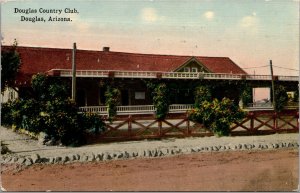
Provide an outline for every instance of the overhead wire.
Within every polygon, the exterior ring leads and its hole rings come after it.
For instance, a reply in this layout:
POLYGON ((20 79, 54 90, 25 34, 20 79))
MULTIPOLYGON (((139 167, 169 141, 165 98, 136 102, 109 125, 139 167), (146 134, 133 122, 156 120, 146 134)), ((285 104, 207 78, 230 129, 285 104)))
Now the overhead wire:
POLYGON ((261 68, 269 66, 270 65, 265 65, 263 66, 252 67, 242 68, 243 69, 248 69, 257 68, 261 68))
POLYGON ((272 66, 275 67, 288 70, 299 71, 299 69, 287 68, 274 65, 272 66))

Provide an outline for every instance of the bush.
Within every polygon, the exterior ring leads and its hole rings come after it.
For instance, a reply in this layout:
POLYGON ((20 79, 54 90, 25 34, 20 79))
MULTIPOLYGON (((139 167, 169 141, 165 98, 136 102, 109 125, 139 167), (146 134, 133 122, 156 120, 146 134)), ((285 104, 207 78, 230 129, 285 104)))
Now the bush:
POLYGON ((288 101, 288 97, 287 92, 284 86, 280 85, 279 85, 275 87, 275 97, 276 103, 275 107, 276 111, 280 111, 283 110, 284 106, 286 106, 286 105, 288 101))
POLYGON ((34 133, 38 133, 42 131, 44 126, 42 121, 40 115, 41 104, 37 101, 33 99, 28 99, 30 100, 23 100, 20 105, 20 109, 19 110, 21 118, 21 125, 19 125, 19 128, 22 128, 34 133))
POLYGON ((203 102, 206 101, 211 101, 211 92, 209 88, 205 86, 200 86, 196 87, 196 88, 194 92, 195 98, 195 107, 200 107, 203 102))
MULTIPOLYGON (((46 102, 44 111, 40 113, 45 120, 45 124, 46 126, 44 132, 53 138, 57 140, 61 140, 63 144, 69 144, 66 139, 69 135, 71 135, 69 131, 72 130, 76 131, 77 129, 76 121, 77 119, 77 112, 78 110, 74 102, 68 99, 64 100, 54 99, 54 100, 46 102)), ((81 136, 76 136, 79 137, 81 136)))
POLYGON ((22 128, 25 129, 30 132, 37 133, 38 133, 44 129, 43 121, 41 120, 40 113, 40 103, 37 101, 33 99, 25 100, 21 100, 17 99, 19 100, 12 101, 5 103, 2 104, 2 112, 3 116, 1 116, 1 119, 2 125, 13 125, 18 129, 22 128))
POLYGON ((1 125, 9 126, 13 124, 12 111, 12 103, 13 105, 12 101, 10 101, 6 103, 2 103, 1 106, 1 125))
POLYGON ((193 109, 187 113, 189 113, 189 119, 199 123, 205 124, 203 125, 214 133, 219 136, 228 136, 230 133, 230 126, 233 122, 238 121, 244 118, 246 114, 236 105, 231 100, 227 98, 223 98, 222 101, 215 99, 211 102, 207 101, 202 102, 202 104, 197 108, 193 109))
POLYGON ((293 102, 299 102, 299 90, 298 90, 296 91, 295 92, 293 102))
POLYGON ((168 98, 169 91, 166 84, 164 83, 160 83, 154 88, 153 97, 153 102, 154 106, 156 109, 156 118, 161 120, 165 118, 169 110, 169 96, 168 98))
POLYGON ((118 88, 108 87, 105 93, 106 99, 105 103, 108 107, 108 114, 110 121, 117 115, 117 105, 120 105, 121 92, 120 91, 118 88))
POLYGON ((1 117, 2 124, 13 125, 18 129, 24 129, 30 132, 38 134, 40 132, 45 132, 50 138, 61 142, 62 144, 75 146, 85 144, 84 133, 91 130, 95 131, 96 133, 105 129, 104 124, 101 118, 95 115, 91 115, 79 114, 79 109, 73 100, 67 98, 67 90, 65 85, 50 81, 46 76, 38 74, 34 76, 32 80, 33 94, 36 97, 26 100, 16 100, 12 102, 4 103, 2 111, 5 115, 1 117))
POLYGON ((3 141, 1 141, 1 155, 4 154, 12 153, 8 148, 6 144, 3 143, 3 141))
POLYGON ((83 126, 87 132, 91 133, 98 134, 105 131, 106 129, 105 125, 103 121, 100 116, 94 113, 83 113, 85 114, 81 114, 80 118, 79 125, 83 126))
POLYGON ((248 104, 252 102, 252 96, 253 98, 252 93, 252 89, 249 85, 249 87, 244 88, 242 92, 241 97, 243 104, 244 107, 248 105, 248 104))

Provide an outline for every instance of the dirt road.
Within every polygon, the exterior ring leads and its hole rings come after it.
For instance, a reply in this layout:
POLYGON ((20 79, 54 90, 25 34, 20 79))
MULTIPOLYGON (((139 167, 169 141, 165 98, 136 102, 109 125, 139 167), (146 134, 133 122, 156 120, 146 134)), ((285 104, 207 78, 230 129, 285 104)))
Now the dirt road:
POLYGON ((291 191, 298 188, 298 149, 282 149, 280 150, 256 151, 238 151, 226 152, 198 153, 186 155, 180 155, 173 157, 146 159, 122 160, 106 162, 78 163, 63 165, 35 165, 16 173, 9 171, 2 173, 2 187, 9 191, 44 191, 48 190, 55 191, 291 191))

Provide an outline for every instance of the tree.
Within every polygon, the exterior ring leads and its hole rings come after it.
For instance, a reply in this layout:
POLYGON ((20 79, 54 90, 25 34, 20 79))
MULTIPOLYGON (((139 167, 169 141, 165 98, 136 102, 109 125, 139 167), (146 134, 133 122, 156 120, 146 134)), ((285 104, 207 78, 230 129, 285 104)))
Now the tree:
POLYGON ((18 71, 20 67, 20 58, 19 54, 16 50, 18 44, 16 39, 15 39, 13 44, 9 49, 5 50, 2 51, 1 60, 1 67, 2 65, 1 76, 2 79, 1 84, 1 92, 3 92, 4 91, 6 87, 11 87, 15 89, 16 90, 14 87, 14 82, 17 75, 18 71))

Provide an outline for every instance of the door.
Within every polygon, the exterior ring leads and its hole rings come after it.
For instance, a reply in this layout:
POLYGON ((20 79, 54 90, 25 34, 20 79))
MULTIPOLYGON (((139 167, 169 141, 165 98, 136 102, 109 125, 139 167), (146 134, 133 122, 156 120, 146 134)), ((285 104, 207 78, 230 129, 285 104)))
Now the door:
POLYGON ((79 107, 82 106, 86 106, 86 94, 84 90, 81 89, 77 91, 76 100, 76 102, 79 107))
POLYGON ((121 105, 126 106, 130 105, 129 104, 129 94, 128 90, 121 90, 121 105))

